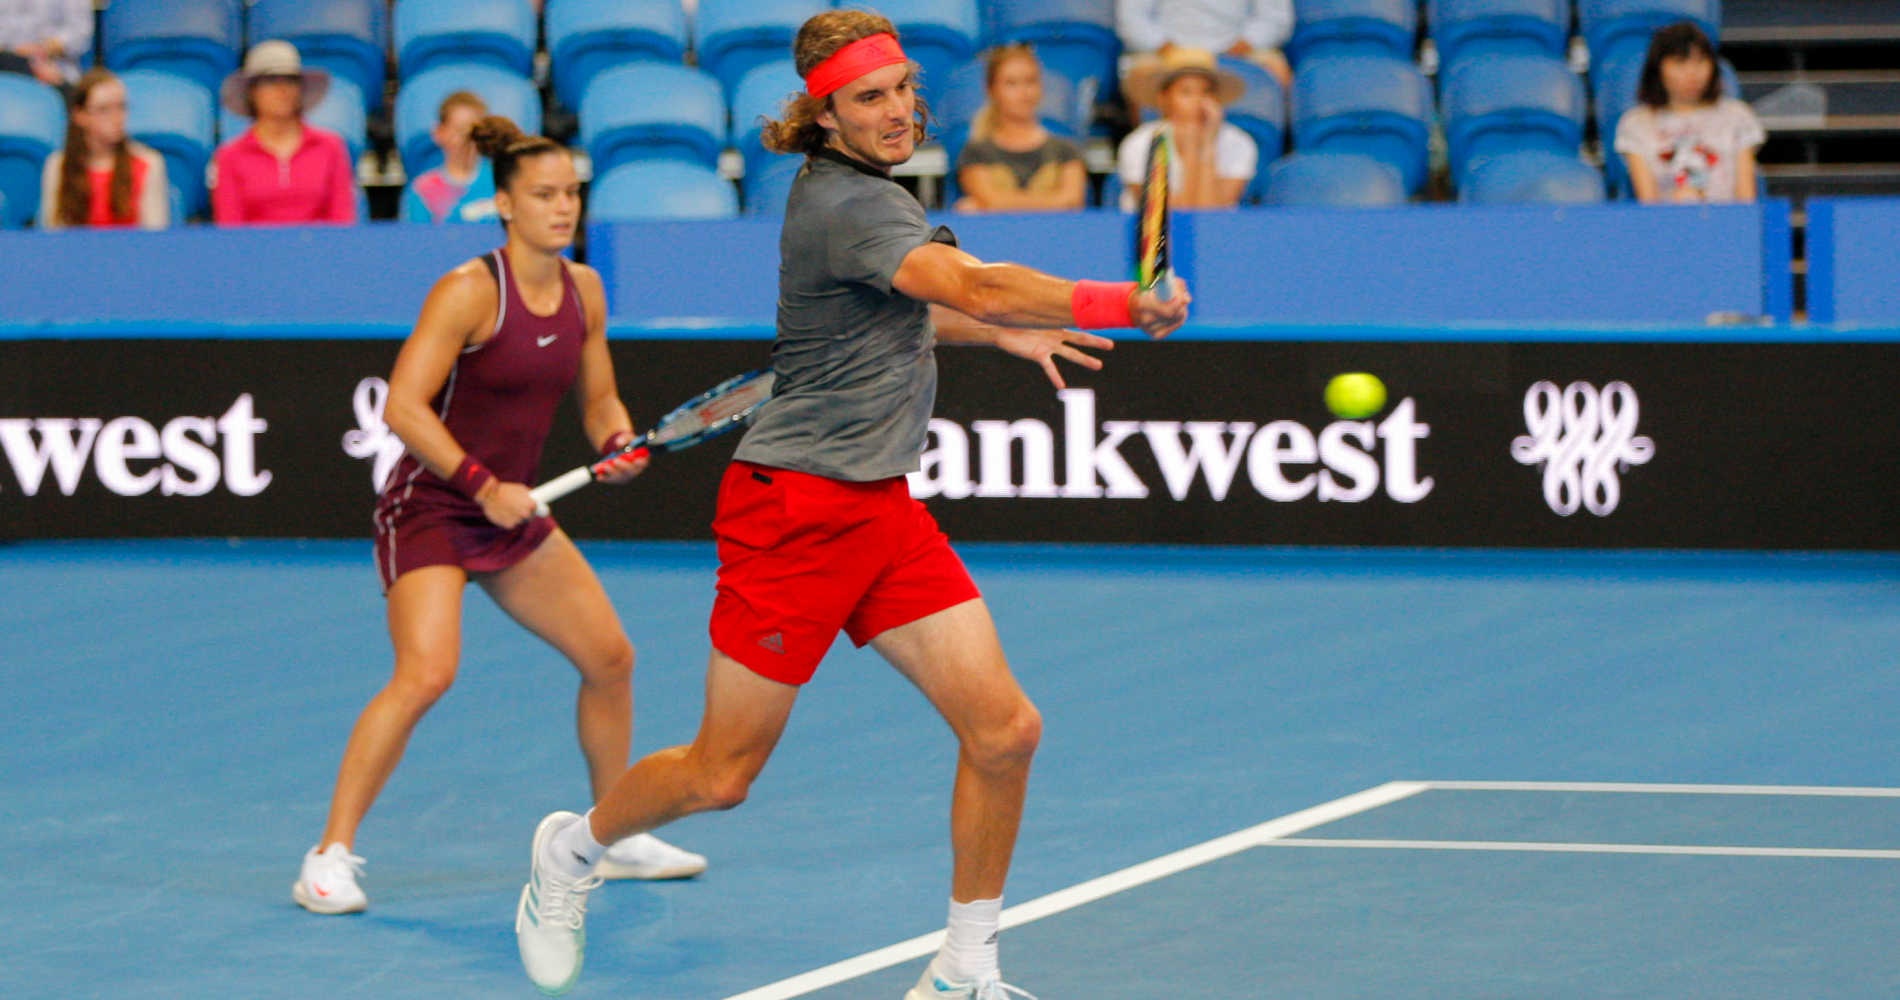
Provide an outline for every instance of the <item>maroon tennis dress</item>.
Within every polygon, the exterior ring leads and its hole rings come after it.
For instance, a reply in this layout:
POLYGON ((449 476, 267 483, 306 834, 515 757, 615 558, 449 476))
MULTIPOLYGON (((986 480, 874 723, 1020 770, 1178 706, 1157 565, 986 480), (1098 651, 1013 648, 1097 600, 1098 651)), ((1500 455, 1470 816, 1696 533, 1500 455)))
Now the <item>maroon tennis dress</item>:
MULTIPOLYGON (((431 405, 458 443, 503 482, 528 483, 535 477, 555 411, 577 378, 586 328, 584 308, 570 272, 563 264, 563 296, 557 310, 545 317, 530 312, 518 291, 504 251, 499 249, 482 259, 496 277, 500 301, 495 332, 488 340, 464 349, 431 405)), ((430 565, 458 565, 472 573, 491 572, 509 567, 532 553, 555 528, 551 517, 532 517, 512 530, 489 522, 478 505, 406 453, 383 488, 374 512, 376 562, 385 592, 403 572, 430 565)))

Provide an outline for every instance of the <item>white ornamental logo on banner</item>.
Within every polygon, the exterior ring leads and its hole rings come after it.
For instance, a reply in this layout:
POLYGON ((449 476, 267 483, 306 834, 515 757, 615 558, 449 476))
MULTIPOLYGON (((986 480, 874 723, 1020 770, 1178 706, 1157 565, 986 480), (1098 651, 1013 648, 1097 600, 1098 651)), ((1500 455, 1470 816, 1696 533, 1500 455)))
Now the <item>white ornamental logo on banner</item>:
POLYGON ((1620 501, 1620 474, 1630 466, 1647 463, 1655 453, 1652 439, 1636 434, 1640 407, 1635 389, 1623 381, 1610 382, 1600 390, 1587 382, 1575 382, 1563 388, 1544 380, 1532 386, 1525 396, 1523 406, 1528 435, 1516 437, 1511 446, 1513 459, 1527 466, 1543 464, 1543 495, 1553 512, 1568 517, 1582 507, 1600 518, 1614 512, 1620 501))
POLYGON ((361 380, 354 393, 353 406, 358 427, 343 434, 343 449, 350 457, 372 461, 372 490, 380 490, 403 455, 406 446, 388 429, 384 421, 384 411, 389 387, 383 378, 371 376, 361 380))

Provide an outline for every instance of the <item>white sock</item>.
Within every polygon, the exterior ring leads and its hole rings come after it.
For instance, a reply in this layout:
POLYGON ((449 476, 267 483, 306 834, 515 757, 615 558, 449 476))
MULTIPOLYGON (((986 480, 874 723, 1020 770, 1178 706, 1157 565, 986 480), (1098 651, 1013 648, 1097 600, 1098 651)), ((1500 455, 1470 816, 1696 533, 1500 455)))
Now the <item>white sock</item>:
POLYGON ((543 860, 557 871, 569 877, 580 878, 590 873, 607 848, 595 840, 591 831, 591 809, 588 814, 555 833, 548 841, 547 855, 543 860))
POLYGON ((937 971, 954 983, 977 982, 1000 974, 998 942, 1002 902, 1000 898, 960 903, 953 898, 950 905, 946 939, 936 958, 937 971))

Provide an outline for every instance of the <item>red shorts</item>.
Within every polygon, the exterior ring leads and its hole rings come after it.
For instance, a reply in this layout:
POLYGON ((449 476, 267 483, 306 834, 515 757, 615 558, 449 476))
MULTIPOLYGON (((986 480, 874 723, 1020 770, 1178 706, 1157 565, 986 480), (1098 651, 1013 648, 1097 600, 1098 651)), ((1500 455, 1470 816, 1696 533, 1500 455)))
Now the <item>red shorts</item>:
POLYGON ((504 529, 490 522, 473 501, 446 503, 398 491, 381 497, 374 513, 376 563, 385 594, 402 573, 431 565, 457 565, 471 573, 495 572, 513 566, 529 556, 551 535, 556 525, 551 517, 532 517, 514 529, 504 529))
POLYGON ((928 511, 911 496, 903 477, 862 484, 735 461, 723 476, 713 528, 720 565, 710 629, 713 646, 765 678, 793 685, 807 682, 841 629, 860 647, 886 631, 980 596, 974 582, 928 511))

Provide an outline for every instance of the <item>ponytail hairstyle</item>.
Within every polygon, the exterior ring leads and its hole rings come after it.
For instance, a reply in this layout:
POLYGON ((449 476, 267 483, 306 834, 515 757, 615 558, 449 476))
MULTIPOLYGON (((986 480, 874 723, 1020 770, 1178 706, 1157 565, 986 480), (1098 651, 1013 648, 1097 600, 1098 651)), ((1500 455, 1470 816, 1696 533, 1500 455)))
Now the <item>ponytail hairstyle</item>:
MULTIPOLYGON (((1041 64, 1032 46, 1028 43, 1017 42, 998 45, 989 50, 985 59, 985 93, 993 89, 1004 66, 1012 59, 1027 59, 1041 71, 1041 64)), ((985 102, 972 118, 969 133, 972 140, 987 140, 994 133, 996 114, 993 104, 986 98, 985 102)))
MULTIPOLYGON (((66 226, 84 226, 89 224, 92 207, 91 187, 88 176, 89 149, 84 130, 73 113, 84 109, 93 90, 105 83, 118 81, 119 77, 103 67, 94 67, 81 76, 72 90, 65 143, 58 184, 55 217, 66 226)), ((109 214, 114 219, 136 219, 133 191, 133 168, 128 139, 121 139, 113 153, 112 179, 109 188, 109 214)))
POLYGON ((1661 62, 1669 58, 1689 58, 1699 54, 1711 63, 1710 80, 1700 99, 1702 104, 1715 104, 1723 95, 1723 85, 1715 48, 1711 40, 1693 21, 1681 21, 1660 28, 1653 34, 1642 69, 1637 95, 1639 102, 1652 108, 1667 107, 1670 98, 1661 78, 1661 62))
MULTIPOLYGON (((808 77, 816 67, 845 46, 864 38, 879 34, 898 35, 895 26, 887 18, 869 11, 837 8, 813 16, 802 25, 794 41, 794 65, 800 77, 808 77)), ((817 114, 831 107, 831 95, 817 99, 802 90, 789 96, 779 120, 765 119, 761 137, 765 148, 776 153, 815 153, 827 144, 826 130, 816 120, 817 114)), ((914 133, 919 143, 926 138, 929 115, 925 101, 919 95, 914 133)), ((911 64, 913 74, 918 69, 914 60, 911 64)))
POLYGON ((543 136, 525 134, 518 125, 508 118, 496 115, 489 115, 477 121, 471 128, 471 138, 482 155, 491 161, 496 191, 507 192, 521 160, 551 153, 567 153, 566 149, 555 141, 543 136))

